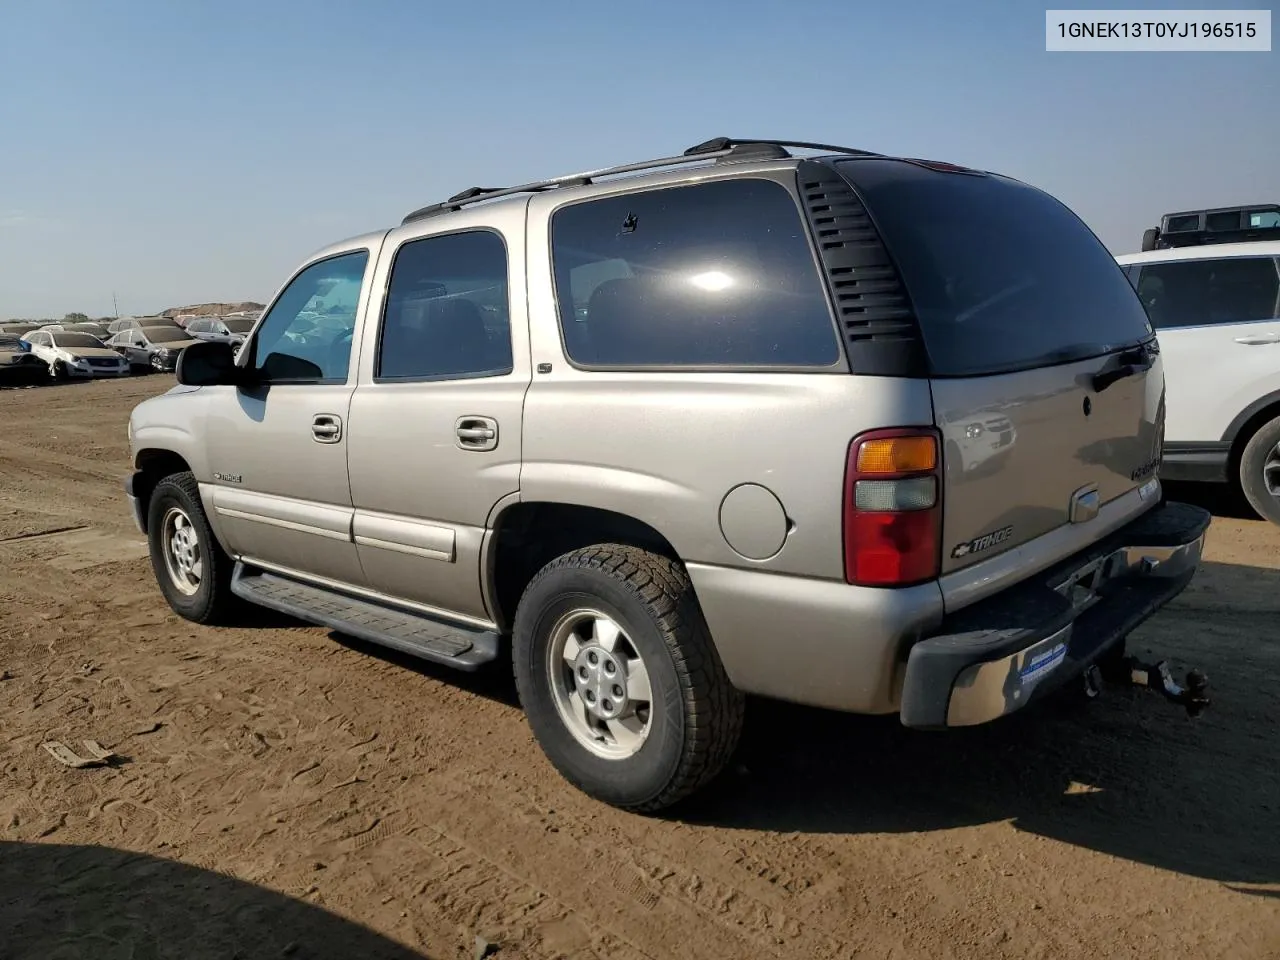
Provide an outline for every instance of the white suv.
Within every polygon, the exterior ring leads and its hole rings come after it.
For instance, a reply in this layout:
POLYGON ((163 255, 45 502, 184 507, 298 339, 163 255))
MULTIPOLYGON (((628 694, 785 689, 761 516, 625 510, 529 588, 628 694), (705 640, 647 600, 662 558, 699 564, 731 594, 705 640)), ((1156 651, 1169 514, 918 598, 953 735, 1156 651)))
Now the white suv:
POLYGON ((1162 479, 1237 483, 1252 507, 1266 518, 1280 525, 1280 205, 1195 211, 1166 215, 1159 229, 1146 231, 1142 253, 1117 256, 1156 328, 1167 380, 1166 434, 1160 473, 1162 479))

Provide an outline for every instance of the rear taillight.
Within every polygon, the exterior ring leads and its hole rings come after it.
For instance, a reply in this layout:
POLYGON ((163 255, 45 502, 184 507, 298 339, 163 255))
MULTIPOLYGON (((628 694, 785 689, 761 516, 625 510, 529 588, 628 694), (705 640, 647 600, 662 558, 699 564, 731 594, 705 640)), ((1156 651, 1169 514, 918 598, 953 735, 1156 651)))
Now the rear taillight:
POLYGON ((937 432, 930 428, 875 430, 854 438, 847 455, 843 511, 844 558, 847 583, 866 586, 903 586, 932 580, 939 575, 942 496, 940 446, 937 432))

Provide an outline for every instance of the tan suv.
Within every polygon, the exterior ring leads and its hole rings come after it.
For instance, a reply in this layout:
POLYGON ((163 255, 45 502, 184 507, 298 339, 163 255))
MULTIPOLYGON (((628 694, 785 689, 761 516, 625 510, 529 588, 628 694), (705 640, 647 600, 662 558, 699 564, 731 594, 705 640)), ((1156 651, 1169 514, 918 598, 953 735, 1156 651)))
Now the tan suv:
POLYGON ((1122 657, 1124 636, 1185 587, 1197 567, 1209 518, 1205 510, 1164 501, 1158 479, 1165 393, 1157 344, 1142 307, 1114 259, 1078 218, 1047 194, 1003 175, 822 145, 718 139, 676 156, 504 189, 473 189, 408 215, 399 226, 338 243, 311 256, 277 293, 237 355, 227 343, 195 343, 180 355, 177 388, 136 406, 129 426, 135 470, 126 485, 162 591, 176 612, 197 623, 224 622, 242 600, 465 670, 511 656, 524 711, 548 758, 578 788, 616 806, 654 811, 699 788, 725 764, 740 735, 745 693, 866 714, 897 713, 908 727, 939 728, 988 722, 1122 657))

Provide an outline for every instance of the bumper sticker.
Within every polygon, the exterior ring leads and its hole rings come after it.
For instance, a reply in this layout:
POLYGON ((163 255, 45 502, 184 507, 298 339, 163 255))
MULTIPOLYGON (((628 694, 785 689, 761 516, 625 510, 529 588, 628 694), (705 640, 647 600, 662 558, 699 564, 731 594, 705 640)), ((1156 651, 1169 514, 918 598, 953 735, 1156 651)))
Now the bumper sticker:
POLYGON ((1022 668, 1019 673, 1019 680, 1024 684, 1037 680, 1060 664, 1065 658, 1067 651, 1067 644, 1063 642, 1056 645, 1048 650, 1031 657, 1022 668))

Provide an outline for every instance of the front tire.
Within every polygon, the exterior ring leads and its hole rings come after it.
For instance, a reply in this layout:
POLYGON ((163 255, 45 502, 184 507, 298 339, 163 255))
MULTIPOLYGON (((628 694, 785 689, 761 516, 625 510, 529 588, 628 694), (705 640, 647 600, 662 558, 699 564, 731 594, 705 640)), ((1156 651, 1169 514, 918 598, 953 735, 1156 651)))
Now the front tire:
POLYGON ((196 481, 190 471, 166 476, 156 485, 148 504, 148 538, 153 571, 161 591, 171 608, 184 619, 201 624, 227 623, 239 604, 230 587, 233 563, 214 537, 202 506, 196 481))
POLYGON ((513 654, 516 685, 533 733, 550 761, 567 780, 593 798, 623 809, 651 812, 670 806, 708 783, 727 763, 741 736, 745 697, 732 686, 709 635, 686 572, 678 562, 634 547, 605 543, 569 552, 548 564, 531 581, 518 605, 513 632, 513 654))
POLYGON ((1280 416, 1260 427, 1247 442, 1241 454, 1238 473, 1241 490, 1252 508, 1264 518, 1280 526, 1280 416))

